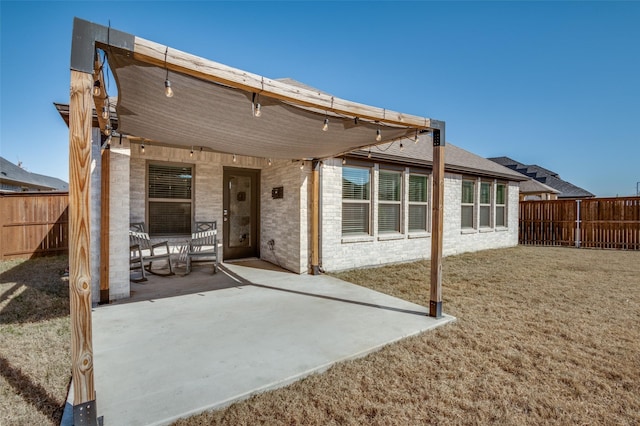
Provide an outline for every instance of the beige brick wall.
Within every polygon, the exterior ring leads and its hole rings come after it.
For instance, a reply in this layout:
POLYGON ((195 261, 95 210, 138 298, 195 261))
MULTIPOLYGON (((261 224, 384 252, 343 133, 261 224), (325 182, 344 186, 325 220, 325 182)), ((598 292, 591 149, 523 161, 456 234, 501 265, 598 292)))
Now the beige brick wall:
MULTIPOLYGON (((322 236, 321 250, 322 266, 325 271, 335 271, 431 258, 431 233, 409 233, 406 225, 408 221, 408 209, 403 207, 404 228, 402 233, 390 235, 377 233, 377 191, 378 167, 373 167, 372 180, 372 218, 371 235, 360 237, 342 237, 341 227, 342 223, 342 165, 340 159, 325 160, 322 170, 321 232, 322 236)), ((508 226, 504 229, 494 229, 483 231, 461 232, 461 175, 446 173, 445 184, 443 238, 443 255, 451 255, 464 252, 517 245, 518 183, 511 183, 508 188, 508 226)), ((404 198, 408 197, 408 170, 404 170, 404 198)))
MULTIPOLYGON (((300 230, 309 227, 306 209, 307 195, 307 178, 310 172, 310 164, 300 171, 300 163, 287 160, 274 161, 270 167, 265 158, 237 156, 234 163, 232 155, 195 151, 192 157, 189 149, 177 149, 146 144, 144 155, 137 142, 131 147, 130 170, 130 211, 129 218, 131 222, 146 221, 146 199, 145 178, 148 161, 191 164, 195 166, 194 179, 195 202, 194 207, 194 216, 196 221, 217 220, 219 241, 223 241, 222 213, 223 209, 223 167, 260 169, 260 220, 259 245, 261 257, 296 273, 306 273, 308 268, 307 232, 301 234, 300 230), (284 186, 284 198, 274 200, 271 196, 271 189, 279 186, 284 186), (275 240, 274 251, 270 250, 267 243, 271 239, 275 240), (305 203, 301 209, 301 202, 305 203)), ((175 238, 175 243, 181 243, 180 238, 175 238)))
POLYGON ((92 303, 97 304, 100 299, 100 235, 101 201, 101 162, 100 129, 92 129, 92 135, 90 185, 90 252, 91 290, 92 303))
POLYGON ((130 290, 129 271, 129 239, 127 233, 129 226, 130 196, 129 168, 130 164, 130 153, 128 140, 124 139, 122 145, 118 143, 112 144, 110 152, 110 235, 110 261, 109 265, 110 295, 110 300, 114 300, 129 297, 130 290))
POLYGON ((272 166, 262 169, 261 211, 261 230, 260 241, 262 258, 297 273, 306 273, 309 265, 307 235, 306 229, 308 225, 307 210, 307 184, 310 174, 310 163, 306 163, 304 169, 300 170, 300 163, 283 160, 274 162, 272 166), (283 199, 272 199, 272 188, 283 187, 283 199), (274 241, 273 251, 267 246, 270 240, 274 241))

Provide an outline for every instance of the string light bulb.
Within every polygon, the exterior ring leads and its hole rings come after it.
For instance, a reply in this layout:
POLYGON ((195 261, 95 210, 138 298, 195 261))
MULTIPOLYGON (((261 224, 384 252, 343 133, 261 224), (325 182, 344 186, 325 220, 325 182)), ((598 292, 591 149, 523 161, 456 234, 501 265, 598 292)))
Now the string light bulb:
POLYGON ((258 118, 261 117, 262 114, 261 109, 261 105, 258 101, 258 103, 256 103, 255 108, 254 116, 258 118))
POLYGON ((345 163, 347 162, 345 157, 343 157, 342 162, 343 165, 347 164, 345 163))
POLYGON ((174 93, 172 89, 170 80, 167 78, 165 81, 165 93, 166 97, 171 98, 173 97, 174 93))
POLYGON ((104 119, 108 119, 109 117, 109 107, 105 104, 102 109, 102 118, 104 119))
POLYGON ((379 128, 378 127, 376 134, 376 138, 375 138, 378 142, 382 140, 381 132, 379 128))
POLYGON ((143 142, 141 145, 141 151, 143 155, 145 152, 145 146, 143 142))
POLYGON ((420 131, 416 130, 415 143, 417 144, 419 141, 419 132, 420 131))
POLYGON ((101 84, 99 80, 95 80, 93 87, 93 95, 95 96, 99 96, 101 93, 101 84))
POLYGON ((399 148, 400 146, 400 151, 403 151, 404 150, 404 146, 403 143, 400 143, 399 148))
POLYGON ((105 135, 109 136, 111 135, 111 131, 112 129, 110 125, 108 123, 105 127, 104 132, 105 135))
POLYGON ((168 46, 165 51, 165 67, 166 71, 165 86, 165 93, 166 97, 170 98, 173 97, 174 93, 172 89, 170 80, 169 79, 169 71, 167 66, 168 46))
POLYGON ((370 148, 368 154, 367 158, 370 159, 371 159, 372 155, 371 150, 370 148))
POLYGON ((305 165, 305 161, 303 159, 302 163, 301 161, 300 170, 303 170, 305 165))
POLYGON ((271 166, 272 164, 272 160, 270 157, 268 160, 268 166, 271 166))
POLYGON ((233 158, 232 160, 234 164, 235 162, 236 164, 237 160, 236 154, 233 154, 233 158))
POLYGON ((192 158, 194 153, 193 147, 192 145, 190 153, 190 157, 192 158))
POLYGON ((329 126, 329 119, 327 118, 325 118, 324 123, 322 129, 323 131, 327 131, 329 126))

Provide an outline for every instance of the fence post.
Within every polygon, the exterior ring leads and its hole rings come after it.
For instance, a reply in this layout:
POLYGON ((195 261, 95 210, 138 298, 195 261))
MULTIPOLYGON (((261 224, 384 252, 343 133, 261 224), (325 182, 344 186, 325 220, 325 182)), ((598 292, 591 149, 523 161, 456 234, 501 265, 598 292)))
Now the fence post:
POLYGON ((575 246, 576 248, 580 248, 581 244, 580 232, 581 218, 581 200, 576 200, 576 220, 575 241, 575 246))

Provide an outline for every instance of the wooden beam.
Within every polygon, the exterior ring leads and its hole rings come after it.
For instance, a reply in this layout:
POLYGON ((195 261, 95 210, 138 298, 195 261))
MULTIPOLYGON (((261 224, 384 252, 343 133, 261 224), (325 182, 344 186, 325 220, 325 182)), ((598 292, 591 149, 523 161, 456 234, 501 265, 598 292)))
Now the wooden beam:
POLYGON ((109 280, 110 248, 110 190, 110 150, 108 145, 101 153, 101 215, 100 238, 100 304, 109 303, 109 292, 110 284, 109 280))
POLYGON ((298 105, 317 109, 321 111, 331 112, 379 122, 384 124, 397 125, 424 129, 431 128, 431 119, 415 116, 336 98, 328 94, 295 86, 234 68, 212 61, 201 58, 136 36, 134 40, 133 59, 201 79, 226 85, 298 105))
POLYGON ((312 161, 312 191, 311 195, 312 199, 311 236, 312 266, 312 275, 320 275, 319 264, 319 251, 320 247, 319 240, 319 202, 320 192, 319 171, 321 163, 320 161, 312 161))
POLYGON ((96 420, 92 338, 90 244, 90 180, 91 158, 91 129, 93 104, 92 97, 93 75, 71 70, 70 103, 69 144, 69 278, 71 329, 71 354, 74 400, 74 424, 95 424, 96 420))
POLYGON ((438 318, 442 316, 442 262, 443 240, 444 202, 444 175, 445 155, 444 122, 438 122, 438 128, 433 130, 433 175, 432 220, 432 230, 430 292, 430 304, 429 315, 438 318))

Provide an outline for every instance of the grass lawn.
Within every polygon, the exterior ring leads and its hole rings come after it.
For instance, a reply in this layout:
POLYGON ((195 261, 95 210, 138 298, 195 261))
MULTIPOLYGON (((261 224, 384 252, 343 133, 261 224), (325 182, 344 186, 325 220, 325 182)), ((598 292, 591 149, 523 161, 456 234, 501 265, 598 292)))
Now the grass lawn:
POLYGON ((62 275, 67 265, 67 256, 23 261, 0 261, 0 425, 36 425, 59 424, 70 379, 70 332, 68 282, 62 275))
MULTIPOLYGON (((369 356, 336 365, 324 373, 308 377, 285 388, 258 395, 221 410, 178 421, 176 425, 241 424, 418 424, 422 423, 587 424, 640 424, 640 252, 581 250, 562 248, 517 247, 449 257, 444 260, 444 311, 457 317, 457 323, 392 344, 369 356)), ((36 259, 23 263, 0 263, 0 424, 53 424, 59 420, 69 378, 69 331, 67 284, 59 277, 67 259, 36 259)), ((340 278, 427 306, 429 302, 428 262, 339 273, 340 278)))

